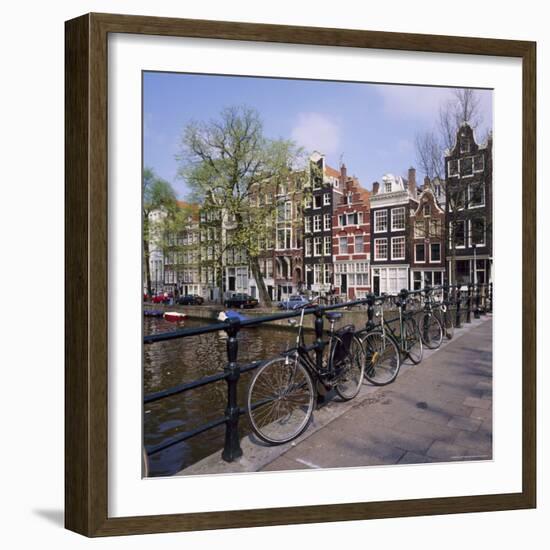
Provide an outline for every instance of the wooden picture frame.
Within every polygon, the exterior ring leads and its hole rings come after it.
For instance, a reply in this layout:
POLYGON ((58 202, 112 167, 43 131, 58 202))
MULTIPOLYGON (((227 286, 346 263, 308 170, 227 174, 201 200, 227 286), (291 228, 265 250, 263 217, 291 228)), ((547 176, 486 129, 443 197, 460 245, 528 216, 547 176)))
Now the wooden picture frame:
POLYGON ((87 536, 100 536, 352 520, 531 508, 536 506, 536 275, 532 267, 536 257, 536 48, 535 42, 319 28, 103 14, 88 14, 66 22, 65 175, 66 298, 65 433, 65 492, 66 528, 87 536), (523 75, 523 141, 522 162, 523 263, 522 466, 522 491, 518 493, 294 507, 132 517, 108 517, 108 426, 107 393, 108 358, 107 341, 108 312, 107 303, 108 280, 107 104, 107 38, 109 33, 121 33, 347 47, 511 57, 521 59, 523 75))

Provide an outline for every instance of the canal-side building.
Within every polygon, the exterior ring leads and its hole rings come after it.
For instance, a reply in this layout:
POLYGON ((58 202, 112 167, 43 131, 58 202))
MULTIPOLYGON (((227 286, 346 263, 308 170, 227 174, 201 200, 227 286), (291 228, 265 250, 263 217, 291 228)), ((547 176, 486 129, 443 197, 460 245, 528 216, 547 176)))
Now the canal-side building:
POLYGON ((200 279, 200 247, 199 210, 198 205, 177 200, 177 206, 179 210, 179 227, 175 227, 166 237, 166 248, 164 252, 164 286, 174 293, 182 295, 191 294, 202 295, 202 291, 200 279))
POLYGON ((343 193, 335 199, 333 218, 333 228, 332 239, 334 274, 334 293, 346 300, 351 300, 365 297, 370 290, 370 256, 371 252, 370 231, 370 193, 361 187, 356 177, 348 177, 346 166, 342 164, 340 168, 340 187, 343 193))
POLYGON ((450 283, 464 284, 469 283, 488 283, 491 279, 492 253, 492 139, 490 135, 486 143, 478 145, 473 130, 469 124, 463 123, 457 131, 454 147, 445 155, 446 195, 447 259, 448 274, 450 283))
POLYGON ((206 202, 199 211, 199 227, 200 245, 199 249, 200 273, 200 279, 202 295, 206 300, 219 300, 221 295, 223 269, 224 265, 223 250, 221 239, 222 231, 222 214, 220 210, 212 207, 206 202))
POLYGON ((409 240, 410 246, 410 289, 419 289, 427 286, 442 285, 445 279, 445 211, 436 198, 437 188, 426 176, 422 190, 418 196, 418 206, 411 209, 410 220, 410 236, 409 240))
POLYGON ((374 182, 370 202, 371 246, 371 281, 373 292, 378 295, 383 292, 390 293, 395 293, 404 288, 409 289, 409 270, 411 261, 410 232, 410 213, 418 208, 418 202, 416 182, 416 172, 414 168, 410 168, 408 172, 408 179, 390 174, 386 174, 382 179, 382 183, 374 182))
POLYGON ((279 184, 276 195, 277 205, 275 220, 275 245, 273 254, 274 274, 274 288, 275 292, 272 298, 278 301, 287 299, 291 294, 299 293, 303 288, 304 283, 303 254, 303 174, 296 172, 284 183, 279 184))
POLYGON ((333 291, 332 229, 333 204, 341 199, 342 193, 340 185, 341 173, 326 164, 325 156, 315 151, 310 158, 310 168, 311 176, 306 183, 304 188, 303 229, 303 260, 305 289, 315 294, 328 295, 333 291))

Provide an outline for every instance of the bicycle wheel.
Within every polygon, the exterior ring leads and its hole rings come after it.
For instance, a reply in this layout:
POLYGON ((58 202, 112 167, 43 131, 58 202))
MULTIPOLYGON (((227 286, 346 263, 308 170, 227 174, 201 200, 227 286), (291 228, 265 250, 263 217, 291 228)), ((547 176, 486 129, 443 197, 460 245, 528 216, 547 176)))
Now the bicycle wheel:
POLYGON ((247 409, 249 420, 254 431, 259 438, 268 443, 274 445, 285 443, 295 438, 305 430, 312 414, 315 398, 314 390, 310 374, 296 356, 277 357, 263 366, 255 374, 251 380, 247 398, 247 409))
POLYGON ((364 375, 367 381, 377 386, 385 385, 390 383, 397 377, 401 364, 401 360, 398 346, 394 340, 386 334, 379 330, 375 330, 367 333, 361 340, 364 352, 365 370, 364 375))
POLYGON ((444 313, 443 318, 445 330, 445 334, 448 340, 453 339, 454 332, 454 328, 453 313, 448 306, 448 308, 444 313))
POLYGON ((418 364, 422 360, 423 354, 423 346, 420 331, 417 323, 415 319, 411 317, 404 320, 403 327, 404 332, 403 339, 404 351, 408 357, 414 364, 418 364))
POLYGON ((443 327, 441 322, 437 316, 432 313, 425 313, 421 315, 419 327, 422 341, 427 348, 431 349, 435 349, 439 348, 442 342, 443 334, 443 327))
POLYGON ((336 357, 342 357, 333 366, 337 373, 337 381, 334 387, 337 394, 343 400, 352 400, 359 392, 362 384, 364 373, 363 349, 361 343, 356 336, 352 336, 349 345, 342 355, 338 350, 339 346, 345 346, 345 344, 339 337, 332 347, 331 362, 334 362, 336 357))

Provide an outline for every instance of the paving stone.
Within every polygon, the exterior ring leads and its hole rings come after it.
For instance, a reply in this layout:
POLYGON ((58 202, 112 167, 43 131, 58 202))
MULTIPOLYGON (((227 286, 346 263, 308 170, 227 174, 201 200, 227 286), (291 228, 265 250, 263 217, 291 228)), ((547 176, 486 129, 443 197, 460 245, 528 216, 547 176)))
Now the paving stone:
POLYGON ((429 460, 425 455, 412 452, 408 452, 399 460, 398 464, 418 464, 425 463, 429 460))
POLYGON ((492 409, 481 409, 476 407, 472 409, 470 416, 472 418, 478 419, 482 421, 488 421, 492 423, 492 409))
POLYGON ((463 460, 463 458, 467 452, 467 448, 453 443, 449 443, 444 441, 436 440, 428 450, 426 454, 429 459, 436 459, 440 461, 446 461, 463 460))
POLYGON ((492 405, 492 401, 489 399, 484 399, 471 397, 467 397, 464 401, 465 406, 481 408, 489 409, 492 405))
POLYGON ((457 445, 461 445, 467 448, 472 449, 486 451, 490 451, 492 448, 492 432, 484 429, 473 432, 461 431, 457 436, 455 441, 457 445))
POLYGON ((477 431, 482 422, 482 421, 478 419, 460 416, 455 416, 449 421, 448 426, 452 428, 456 428, 460 430, 464 430, 473 432, 477 431))
POLYGON ((272 462, 263 468, 263 471, 287 471, 309 469, 311 468, 311 466, 302 462, 298 462, 294 460, 288 458, 286 455, 282 455, 272 462))

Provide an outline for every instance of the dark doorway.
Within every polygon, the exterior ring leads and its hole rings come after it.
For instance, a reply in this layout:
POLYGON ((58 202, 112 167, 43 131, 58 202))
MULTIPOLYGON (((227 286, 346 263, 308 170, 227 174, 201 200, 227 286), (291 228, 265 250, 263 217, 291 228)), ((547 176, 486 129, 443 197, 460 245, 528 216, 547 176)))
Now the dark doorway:
POLYGON ((380 294, 380 276, 379 274, 375 274, 373 277, 373 291, 376 296, 379 296, 380 294))
POLYGON ((347 294, 347 274, 341 274, 341 289, 340 289, 342 294, 347 294))

